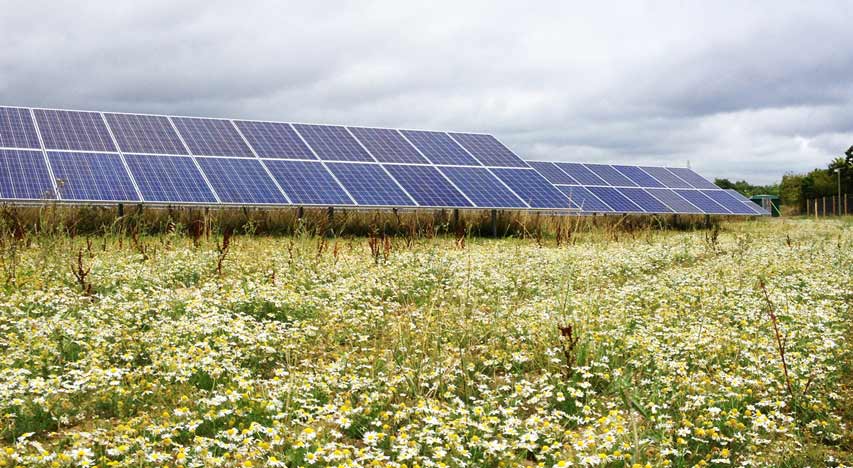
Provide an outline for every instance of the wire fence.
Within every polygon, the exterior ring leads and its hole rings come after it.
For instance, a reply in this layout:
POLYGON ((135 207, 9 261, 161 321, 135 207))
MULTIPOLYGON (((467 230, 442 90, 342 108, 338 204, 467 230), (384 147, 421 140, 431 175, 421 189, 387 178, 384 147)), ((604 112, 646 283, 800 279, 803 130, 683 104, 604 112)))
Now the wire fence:
POLYGON ((806 200, 805 207, 801 212, 809 216, 814 216, 818 217, 825 216, 841 216, 851 214, 851 209, 853 209, 853 195, 849 194, 841 194, 841 196, 826 196, 806 200))

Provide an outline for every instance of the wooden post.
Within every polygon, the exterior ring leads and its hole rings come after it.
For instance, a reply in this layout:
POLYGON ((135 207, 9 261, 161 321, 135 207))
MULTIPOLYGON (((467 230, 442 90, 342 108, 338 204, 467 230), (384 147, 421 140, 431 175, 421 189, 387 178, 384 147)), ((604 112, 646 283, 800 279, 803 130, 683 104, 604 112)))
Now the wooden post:
POLYGON ((297 209, 296 214, 297 220, 302 220, 304 216, 304 209, 302 206, 298 206, 297 209))
POLYGON ((815 218, 817 221, 818 217, 818 203, 817 199, 818 198, 814 199, 814 212, 815 218))
POLYGON ((333 222, 334 224, 334 207, 328 207, 327 212, 328 227, 327 228, 327 235, 331 237, 333 235, 334 231, 333 222))
POLYGON ((496 238, 497 236, 497 210, 493 209, 491 211, 491 222, 492 236, 496 238))
POLYGON ((833 196, 831 198, 831 213, 835 215, 836 214, 836 198, 837 197, 833 196))
POLYGON ((118 217, 123 217, 124 215, 124 205, 121 203, 119 203, 117 209, 118 213, 118 217))
POLYGON ((822 213, 825 218, 827 214, 826 207, 826 198, 824 195, 822 198, 822 213))
POLYGON ((455 209, 453 210, 452 221, 452 230, 454 231, 458 228, 459 224, 459 209, 455 209))

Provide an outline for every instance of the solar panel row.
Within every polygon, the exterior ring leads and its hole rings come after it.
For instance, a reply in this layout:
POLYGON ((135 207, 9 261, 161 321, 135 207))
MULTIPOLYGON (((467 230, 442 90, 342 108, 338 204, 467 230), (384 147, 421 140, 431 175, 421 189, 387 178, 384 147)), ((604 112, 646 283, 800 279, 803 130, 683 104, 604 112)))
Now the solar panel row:
MULTIPOLYGON (((66 201, 80 201, 270 205, 292 205, 405 207, 579 209, 586 211, 679 212, 676 206, 636 187, 717 188, 690 170, 625 166, 536 162, 529 165, 491 135, 217 119, 0 107, 0 198, 10 200, 60 199, 66 201)), ((726 212, 755 214, 755 210, 726 194, 713 193, 708 206, 727 205, 726 212)))

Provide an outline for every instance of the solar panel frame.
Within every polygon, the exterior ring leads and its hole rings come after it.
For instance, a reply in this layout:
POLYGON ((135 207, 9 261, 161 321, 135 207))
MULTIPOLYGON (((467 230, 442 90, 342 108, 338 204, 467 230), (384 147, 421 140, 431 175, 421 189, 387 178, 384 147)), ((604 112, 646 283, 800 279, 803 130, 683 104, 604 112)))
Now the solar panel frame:
POLYGON ((260 159, 254 157, 244 158, 214 157, 204 157, 200 156, 195 158, 210 186, 218 196, 220 203, 227 205, 290 205, 289 201, 260 159), (259 189, 253 193, 252 188, 259 189))
POLYGON ((296 131, 292 124, 283 122, 238 120, 232 121, 239 132, 257 157, 272 159, 307 160, 320 160, 304 140, 296 131))
POLYGON ((598 185, 603 186, 611 186, 609 184, 581 163, 565 162, 555 162, 555 165, 562 170, 576 181, 577 185, 592 186, 598 185))
POLYGON ((577 181, 564 171, 558 167, 555 163, 544 161, 528 161, 528 164, 553 184, 558 185, 580 185, 577 181))
POLYGON ((239 132, 237 128, 230 120, 193 117, 169 117, 180 137, 192 156, 250 157, 256 157, 252 150, 239 132))
POLYGON ((627 177, 611 166, 604 164, 599 164, 585 163, 584 166, 595 174, 609 185, 616 187, 636 187, 637 185, 627 177))
POLYGON ((530 207, 522 200, 504 183, 485 167, 454 166, 436 166, 476 207, 494 209, 524 209, 530 207))
POLYGON ((349 132, 345 126, 294 123, 293 127, 319 159, 326 161, 347 162, 376 162, 365 147, 349 132))
POLYGON ((42 146, 35 125, 31 110, 27 108, 11 107, 4 107, 0 106, 0 148, 21 149, 32 149, 41 150, 42 146))
POLYGON ((741 201, 732 196, 721 189, 717 189, 715 190, 700 190, 700 192, 707 196, 734 214, 754 214, 754 211, 743 205, 741 201))
POLYGON ((623 194, 617 189, 613 187, 597 186, 588 186, 586 188, 602 201, 612 208, 614 212, 623 213, 646 213, 643 209, 623 194))
POLYGON ((384 168, 378 163, 330 162, 325 165, 359 206, 384 207, 414 207, 419 206, 414 200, 384 168))
POLYGON ((560 210, 576 208, 563 193, 532 168, 490 168, 491 172, 495 175, 520 198, 533 209, 556 209, 560 210))
POLYGON ((700 209, 707 214, 714 214, 727 215, 731 213, 712 199, 703 194, 699 191, 695 189, 673 189, 676 193, 700 209))
POLYGON ((674 211, 669 206, 650 194, 642 188, 638 187, 622 187, 617 189, 620 193, 628 198, 633 203, 641 208, 647 213, 655 213, 659 214, 663 213, 668 214, 674 211))
POLYGON ((638 167, 660 182, 667 188, 692 188, 692 186, 688 183, 670 171, 666 167, 654 166, 640 166, 638 167))
POLYGON ((606 213, 615 211, 612 208, 590 191, 587 187, 579 185, 558 185, 557 187, 579 208, 582 213, 606 213))
POLYGON ((638 166, 617 165, 611 165, 611 167, 618 171, 633 182, 639 187, 648 188, 662 188, 666 186, 644 171, 638 166))
POLYGON ((59 200, 66 201, 83 201, 113 203, 132 202, 141 202, 142 200, 126 166, 120 155, 116 153, 106 153, 70 151, 47 151, 48 159, 54 176, 57 181, 57 191, 59 200))
POLYGON ((155 203, 194 204, 209 204, 216 203, 217 198, 198 166, 191 156, 182 155, 125 154, 124 157, 129 171, 139 190, 143 201, 155 203))
POLYGON ((705 214, 705 212, 679 195, 671 189, 667 188, 647 188, 646 191, 663 203, 673 209, 676 213, 683 214, 705 214))
POLYGON ((421 207, 452 208, 473 208, 474 204, 448 179, 434 166, 423 165, 383 164, 384 168, 421 207))
POLYGON ((504 145, 496 138, 492 135, 484 134, 453 132, 447 134, 473 157, 483 165, 489 167, 522 168, 530 168, 528 164, 504 145))
POLYGON ((429 164, 428 159, 398 131, 394 129, 370 127, 360 127, 346 126, 347 130, 356 138, 372 157, 381 163, 396 163, 429 164))
POLYGON ((720 188, 697 173, 688 168, 666 167, 669 171, 676 175, 681 179, 688 183, 693 187, 699 189, 720 189, 720 188))
POLYGON ((346 190, 321 161, 305 161, 281 159, 270 159, 265 161, 268 169, 278 184, 293 204, 305 206, 356 206, 355 202, 346 190))
POLYGON ((7 200, 24 200, 28 201, 41 200, 56 200, 55 189, 49 167, 41 150, 23 149, 0 149, 0 199, 7 200))
POLYGON ((60 151, 76 151, 96 153, 113 153, 119 152, 100 111, 99 112, 46 109, 32 109, 44 149, 60 151))
POLYGON ((437 131, 415 130, 400 130, 400 134, 416 148, 431 164, 446 166, 484 166, 458 143, 446 133, 437 131))
POLYGON ((190 154, 168 117, 164 116, 144 114, 114 113, 103 113, 106 124, 119 150, 124 153, 171 155, 186 155, 190 154))

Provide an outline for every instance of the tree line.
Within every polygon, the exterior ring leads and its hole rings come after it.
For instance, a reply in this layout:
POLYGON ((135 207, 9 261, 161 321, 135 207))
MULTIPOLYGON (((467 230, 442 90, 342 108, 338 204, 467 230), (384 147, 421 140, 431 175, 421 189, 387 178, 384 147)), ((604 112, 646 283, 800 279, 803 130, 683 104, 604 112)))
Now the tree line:
POLYGON ((841 191, 845 194, 853 194, 853 145, 845 153, 845 155, 834 158, 825 168, 816 168, 809 172, 801 174, 789 173, 785 174, 780 182, 768 185, 753 185, 744 180, 733 182, 727 179, 715 179, 715 184, 725 189, 734 189, 748 197, 761 194, 775 195, 780 197, 782 205, 794 207, 803 207, 806 200, 827 196, 834 196, 838 194, 838 174, 834 171, 840 168, 841 184, 841 191))

